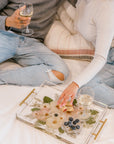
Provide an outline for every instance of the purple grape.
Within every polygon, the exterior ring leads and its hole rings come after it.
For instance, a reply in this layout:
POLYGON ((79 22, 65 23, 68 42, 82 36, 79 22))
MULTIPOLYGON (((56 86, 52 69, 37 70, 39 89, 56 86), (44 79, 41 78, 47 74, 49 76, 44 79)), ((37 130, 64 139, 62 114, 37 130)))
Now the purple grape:
POLYGON ((71 117, 69 117, 69 121, 73 121, 73 118, 71 117))
POLYGON ((80 129, 80 126, 78 125, 77 124, 76 129, 80 129))

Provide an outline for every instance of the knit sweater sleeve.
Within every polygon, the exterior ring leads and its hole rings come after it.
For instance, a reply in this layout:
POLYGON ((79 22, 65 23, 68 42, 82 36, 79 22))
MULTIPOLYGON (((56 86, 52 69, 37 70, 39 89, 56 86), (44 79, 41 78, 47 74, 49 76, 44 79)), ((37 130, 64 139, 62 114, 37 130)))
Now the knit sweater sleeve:
POLYGON ((92 61, 84 70, 84 71, 81 72, 79 76, 78 75, 74 81, 80 86, 80 87, 90 81, 103 67, 107 60, 108 53, 114 36, 114 7, 113 9, 114 4, 113 2, 113 6, 107 4, 101 8, 100 12, 95 15, 94 20, 97 32, 96 34, 95 51, 94 59, 92 61))
MULTIPOLYGON (((1 16, 0 14, 0 29, 5 30, 5 21, 7 17, 8 16, 1 16)), ((8 4, 8 0, 0 0, 0 10, 2 11, 3 8, 8 4)))

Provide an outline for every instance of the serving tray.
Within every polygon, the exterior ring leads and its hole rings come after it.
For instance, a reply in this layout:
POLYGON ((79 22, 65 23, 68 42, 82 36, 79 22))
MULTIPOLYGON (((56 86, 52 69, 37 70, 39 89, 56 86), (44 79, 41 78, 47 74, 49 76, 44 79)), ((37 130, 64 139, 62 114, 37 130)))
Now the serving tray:
MULTIPOLYGON (((98 112, 98 113, 95 119, 95 122, 92 124, 91 125, 84 122, 80 120, 79 116, 78 119, 79 117, 81 129, 79 132, 78 130, 73 133, 72 132, 70 133, 66 132, 64 128, 64 122, 69 120, 65 117, 63 123, 62 121, 61 129, 54 129, 47 126, 46 123, 42 123, 42 121, 38 121, 37 117, 34 117, 35 112, 37 112, 39 111, 39 107, 41 108, 42 104, 44 107, 44 97, 48 97, 52 99, 53 101, 57 101, 62 92, 58 86, 49 86, 44 84, 39 88, 34 88, 25 98, 19 105, 18 111, 17 111, 16 115, 17 119, 18 119, 40 130, 66 143, 71 144, 90 144, 94 142, 97 138, 105 124, 107 120, 105 117, 107 110, 107 105, 104 104, 94 100, 93 104, 90 106, 90 110, 94 110, 98 112), (62 128, 62 132, 61 130, 62 128)), ((54 112, 50 114, 52 116, 54 112)), ((51 109, 53 109, 52 106, 51 109)), ((71 115, 68 116, 71 117, 71 115)), ((48 119, 50 117, 49 115, 48 119)), ((75 118, 76 120, 76 117, 75 118)))

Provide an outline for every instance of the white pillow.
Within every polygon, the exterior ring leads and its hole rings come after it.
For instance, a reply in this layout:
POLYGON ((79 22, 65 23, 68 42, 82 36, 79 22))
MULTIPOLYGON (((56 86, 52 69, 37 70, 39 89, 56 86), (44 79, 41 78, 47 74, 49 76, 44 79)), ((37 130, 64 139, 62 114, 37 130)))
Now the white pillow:
POLYGON ((63 6, 65 10, 69 17, 73 20, 75 19, 75 13, 76 15, 75 11, 76 13, 76 8, 71 5, 68 1, 65 1, 63 4, 63 6))
POLYGON ((58 15, 59 19, 54 21, 54 22, 49 31, 46 37, 44 42, 46 46, 56 53, 66 58, 71 58, 80 59, 80 58, 84 60, 89 60, 93 58, 94 52, 94 48, 92 44, 84 39, 79 32, 74 30, 74 20, 73 20, 75 16, 75 9, 70 3, 66 2, 59 8, 58 13, 58 15), (72 11, 72 15, 71 13, 72 11))
POLYGON ((61 6, 58 11, 58 13, 57 13, 61 22, 72 34, 76 33, 76 31, 74 29, 74 20, 70 17, 69 16, 66 11, 64 7, 62 6, 61 6))
POLYGON ((94 48, 92 44, 87 41, 82 37, 80 33, 77 33, 72 35, 64 25, 59 21, 55 21, 52 26, 46 37, 44 42, 46 46, 56 53, 65 58, 73 58, 78 59, 80 58, 85 60, 89 60, 93 58, 94 52, 94 48))

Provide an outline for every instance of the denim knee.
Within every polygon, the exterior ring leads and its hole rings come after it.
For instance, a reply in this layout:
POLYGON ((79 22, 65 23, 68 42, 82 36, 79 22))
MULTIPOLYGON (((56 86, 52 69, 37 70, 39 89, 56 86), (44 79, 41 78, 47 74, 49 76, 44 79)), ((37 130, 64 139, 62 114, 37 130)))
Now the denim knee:
POLYGON ((58 68, 54 69, 49 69, 46 71, 48 74, 50 81, 57 84, 62 83, 66 80, 69 74, 69 69, 68 68, 63 66, 62 69, 56 69, 58 68), (64 80, 61 80, 56 77, 53 73, 52 70, 55 70, 63 74, 64 76, 64 80))
POLYGON ((104 82, 106 85, 114 90, 114 76, 113 76, 109 78, 104 81, 104 82))
POLYGON ((64 79, 65 81, 68 77, 70 72, 66 64, 64 64, 60 67, 62 68, 56 69, 54 70, 58 70, 56 71, 60 72, 64 75, 64 79))

